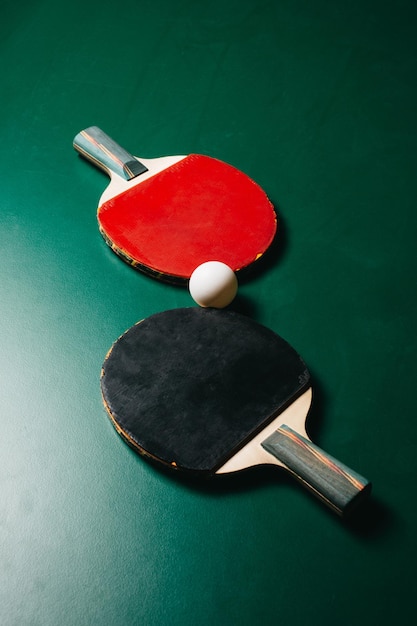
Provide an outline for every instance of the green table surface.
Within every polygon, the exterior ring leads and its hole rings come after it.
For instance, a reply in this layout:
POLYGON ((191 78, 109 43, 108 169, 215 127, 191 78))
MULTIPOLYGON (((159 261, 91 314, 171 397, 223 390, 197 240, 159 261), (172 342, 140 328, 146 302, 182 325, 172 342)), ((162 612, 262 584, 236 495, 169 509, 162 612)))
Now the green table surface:
POLYGON ((416 3, 411 0, 300 0, 126 1, 122 3, 103 1, 3 0, 0 5, 0 334, 0 623, 5 626, 140 625, 381 625, 409 623, 415 604, 417 431, 416 426, 416 150, 417 76, 416 3), (280 471, 259 469, 224 482, 205 485, 176 480, 150 466, 123 443, 111 426, 101 402, 99 378, 102 361, 112 342, 136 321, 155 312, 194 304, 187 290, 157 282, 128 267, 107 248, 96 227, 96 203, 107 182, 106 176, 80 158, 71 147, 75 133, 95 123, 132 151, 145 157, 196 152, 218 157, 245 171, 266 190, 280 215, 280 231, 273 251, 251 276, 241 281, 235 307, 275 330, 299 350, 314 375, 315 397, 309 428, 317 444, 374 482, 372 500, 349 522, 342 521, 280 471))

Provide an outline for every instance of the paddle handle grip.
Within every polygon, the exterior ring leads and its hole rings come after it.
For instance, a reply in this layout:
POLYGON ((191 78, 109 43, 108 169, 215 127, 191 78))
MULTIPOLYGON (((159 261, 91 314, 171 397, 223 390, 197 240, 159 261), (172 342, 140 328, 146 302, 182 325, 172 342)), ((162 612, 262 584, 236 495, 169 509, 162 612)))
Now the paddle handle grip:
POLYGON ((137 159, 119 145, 97 126, 91 126, 77 134, 73 141, 73 146, 80 154, 100 168, 105 170, 109 174, 114 173, 126 180, 130 180, 147 171, 147 168, 137 159))
POLYGON ((342 517, 355 507, 371 491, 371 483, 366 479, 358 474, 323 451, 319 447, 284 424, 262 443, 262 447, 279 461, 306 487, 311 491, 328 506, 342 517))

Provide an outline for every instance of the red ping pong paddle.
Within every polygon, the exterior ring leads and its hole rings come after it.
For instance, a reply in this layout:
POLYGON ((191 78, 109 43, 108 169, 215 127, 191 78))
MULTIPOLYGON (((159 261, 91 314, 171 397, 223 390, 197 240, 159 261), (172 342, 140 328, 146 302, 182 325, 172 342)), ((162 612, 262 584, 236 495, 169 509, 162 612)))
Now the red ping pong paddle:
POLYGON ((110 175, 110 183, 100 199, 98 209, 99 229, 108 245, 126 262, 150 275, 168 282, 182 283, 188 280, 196 267, 207 261, 221 261, 237 271, 248 266, 261 257, 272 243, 277 229, 276 214, 271 203, 262 189, 246 175, 230 165, 216 159, 203 155, 171 156, 152 159, 138 159, 123 149, 98 128, 93 126, 80 132, 74 139, 74 147, 81 154, 110 175))
POLYGON ((310 441, 305 430, 305 421, 311 404, 312 394, 310 375, 303 360, 292 347, 275 333, 252 320, 233 311, 197 308, 188 308, 168 311, 151 316, 131 328, 115 342, 104 361, 101 377, 102 394, 105 407, 117 431, 136 451, 174 470, 209 476, 239 471, 256 465, 273 464, 286 469, 338 514, 343 515, 369 493, 371 486, 369 482, 321 450, 310 441))

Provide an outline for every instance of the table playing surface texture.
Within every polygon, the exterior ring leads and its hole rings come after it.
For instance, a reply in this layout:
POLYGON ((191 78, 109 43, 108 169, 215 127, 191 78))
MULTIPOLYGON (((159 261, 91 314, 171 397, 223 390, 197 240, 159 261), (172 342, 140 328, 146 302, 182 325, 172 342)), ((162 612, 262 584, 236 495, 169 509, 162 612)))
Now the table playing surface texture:
POLYGON ((123 6, 95 0, 60 3, 23 0, 19 3, 3 2, 0 11, 0 164, 1 168, 0 205, 0 384, 1 388, 0 485, 0 622, 5 625, 231 625, 378 624, 407 623, 413 604, 417 512, 415 489, 417 459, 414 387, 416 340, 416 67, 416 4, 410 1, 269 2, 222 0, 209 3, 128 0, 123 6), (283 336, 302 355, 312 374, 315 397, 308 427, 313 439, 324 449, 374 482, 372 500, 349 521, 342 522, 279 470, 261 468, 235 477, 202 483, 173 477, 145 462, 117 436, 102 406, 99 379, 104 355, 118 336, 139 320, 160 311, 194 305, 186 289, 157 282, 122 263, 105 244, 97 229, 96 206, 108 178, 73 152, 72 139, 78 131, 95 123, 132 152, 149 158, 172 154, 202 153, 222 159, 245 172, 264 188, 279 213, 280 227, 274 246, 252 271, 241 276, 239 294, 232 306, 283 336))

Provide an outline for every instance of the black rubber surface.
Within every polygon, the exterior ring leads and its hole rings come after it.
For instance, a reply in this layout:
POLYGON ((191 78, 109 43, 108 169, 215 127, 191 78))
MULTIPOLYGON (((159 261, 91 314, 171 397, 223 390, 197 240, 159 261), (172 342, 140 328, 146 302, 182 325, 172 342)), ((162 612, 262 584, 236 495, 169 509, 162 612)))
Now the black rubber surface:
POLYGON ((138 450, 176 468, 200 472, 213 472, 218 468, 305 389, 309 386, 309 374, 302 359, 286 342, 270 330, 246 317, 231 311, 193 307, 168 311, 151 316, 130 329, 115 342, 103 365, 101 383, 104 403, 118 431, 138 450))

